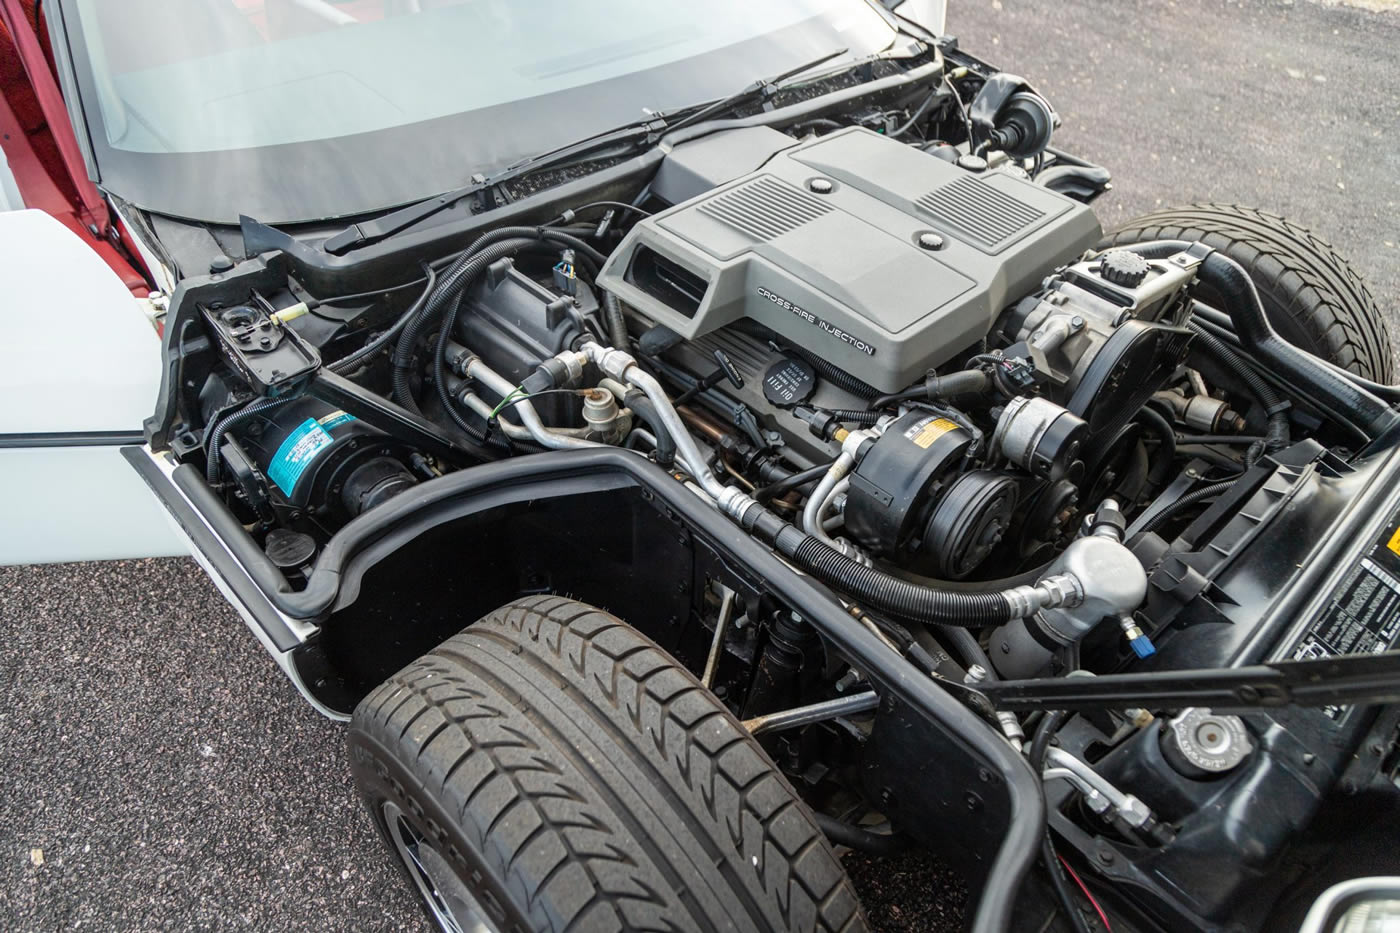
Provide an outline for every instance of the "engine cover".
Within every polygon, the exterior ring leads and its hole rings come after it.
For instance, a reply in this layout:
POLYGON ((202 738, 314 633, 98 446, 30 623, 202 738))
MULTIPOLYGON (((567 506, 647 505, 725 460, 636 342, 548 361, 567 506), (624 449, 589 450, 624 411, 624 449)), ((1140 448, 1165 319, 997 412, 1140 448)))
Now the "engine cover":
POLYGON ((1102 233, 1090 208, 1004 171, 974 174, 915 148, 861 128, 851 128, 776 153, 762 169, 637 223, 603 269, 599 282, 645 316, 691 339, 744 318, 752 319, 883 391, 897 391, 986 335, 1003 306, 1034 290, 1047 274, 1094 244, 1102 233))

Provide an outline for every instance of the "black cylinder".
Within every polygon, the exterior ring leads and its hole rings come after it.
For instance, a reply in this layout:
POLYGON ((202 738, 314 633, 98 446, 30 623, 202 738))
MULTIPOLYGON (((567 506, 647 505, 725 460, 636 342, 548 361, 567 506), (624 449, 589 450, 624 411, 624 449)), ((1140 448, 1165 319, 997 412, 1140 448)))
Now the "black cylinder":
POLYGON ((745 703, 744 714, 746 718, 795 706, 799 700, 799 673, 802 669, 805 651, 815 637, 809 625, 784 613, 779 613, 769 627, 768 639, 755 670, 753 682, 745 703))

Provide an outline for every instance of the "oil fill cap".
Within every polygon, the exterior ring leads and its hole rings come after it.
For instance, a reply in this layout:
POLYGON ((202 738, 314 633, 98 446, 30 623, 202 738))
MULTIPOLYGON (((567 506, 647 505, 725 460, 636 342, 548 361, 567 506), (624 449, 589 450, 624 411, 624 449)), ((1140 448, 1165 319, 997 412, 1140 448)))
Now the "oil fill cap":
POLYGON ((768 402, 776 406, 786 407, 802 403, 808 400, 815 391, 816 375, 812 366, 800 358, 782 357, 770 365, 764 374, 763 385, 764 395, 768 402))

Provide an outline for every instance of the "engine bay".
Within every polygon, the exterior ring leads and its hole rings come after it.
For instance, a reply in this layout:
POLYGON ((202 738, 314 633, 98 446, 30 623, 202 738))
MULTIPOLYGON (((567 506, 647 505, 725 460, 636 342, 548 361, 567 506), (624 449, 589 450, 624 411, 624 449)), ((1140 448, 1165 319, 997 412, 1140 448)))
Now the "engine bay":
MULTIPOLYGON (((528 216, 486 184, 470 198, 483 229, 464 243, 423 235, 417 261, 352 294, 332 295, 298 273, 297 250, 317 250, 354 269, 331 235, 262 254, 182 288, 166 324, 167 388, 148 430, 151 447, 194 469, 293 594, 311 591, 319 560, 343 532, 449 476, 549 451, 619 450, 664 470, 671 482, 818 585, 904 665, 961 696, 994 683, 1211 669, 1396 647, 1395 625, 1365 621, 1345 646, 1316 626, 1303 632, 1273 606, 1356 495, 1400 418, 1362 381, 1287 344, 1272 326, 1244 269, 1207 243, 1166 238, 1107 246, 1089 202, 1107 187, 1107 172, 1050 146, 1054 110, 1021 79, 940 58, 935 80, 781 120, 759 109, 746 124, 670 141, 644 172, 528 216), (512 222, 488 225, 512 204, 512 222)), ((1201 705, 1109 705, 1066 721, 1062 710, 982 710, 987 729, 1046 775, 1052 827, 1088 860, 1119 852, 1125 908, 1141 924, 1213 930, 1240 920, 1240 892, 1264 883, 1277 897, 1287 878, 1269 873, 1337 782, 1362 738, 1395 731, 1352 707, 1222 713, 1201 705), (1288 817, 1257 802, 1271 795, 1294 802, 1288 817)), ((685 648, 746 722, 798 703, 831 703, 860 694, 866 678, 760 586, 716 583, 687 594, 685 648)), ((896 813, 858 777, 871 722, 855 704, 833 724, 772 736, 769 749, 815 806, 841 818, 896 813)), ((582 508, 572 527, 581 561, 608 561, 606 519, 582 508)), ((1400 550, 1376 546, 1366 591, 1400 592, 1400 550)))

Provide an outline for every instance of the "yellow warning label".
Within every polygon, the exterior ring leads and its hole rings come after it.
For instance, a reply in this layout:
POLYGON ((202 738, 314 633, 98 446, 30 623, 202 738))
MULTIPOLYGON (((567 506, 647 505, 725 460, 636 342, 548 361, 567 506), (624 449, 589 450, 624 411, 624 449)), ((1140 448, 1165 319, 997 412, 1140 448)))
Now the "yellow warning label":
POLYGON ((936 439, 951 430, 957 429, 959 425, 952 421, 944 418, 936 418, 916 425, 905 434, 916 445, 924 449, 928 449, 936 439))
POLYGON ((1396 530, 1389 540, 1387 544, 1388 549, 1400 556, 1400 528, 1397 528, 1396 530))

